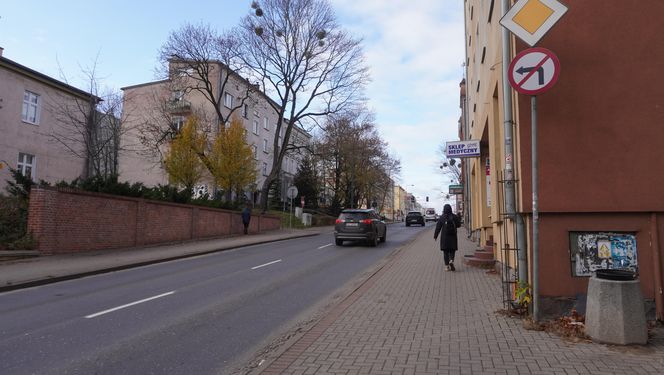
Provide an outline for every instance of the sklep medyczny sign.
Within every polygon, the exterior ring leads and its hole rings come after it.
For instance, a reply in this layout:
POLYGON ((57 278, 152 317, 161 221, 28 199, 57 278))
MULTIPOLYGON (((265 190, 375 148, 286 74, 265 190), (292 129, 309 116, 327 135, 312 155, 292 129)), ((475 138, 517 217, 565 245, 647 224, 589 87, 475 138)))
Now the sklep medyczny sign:
POLYGON ((480 157, 480 140, 469 140, 467 141, 462 141, 446 142, 446 156, 449 158, 480 157))

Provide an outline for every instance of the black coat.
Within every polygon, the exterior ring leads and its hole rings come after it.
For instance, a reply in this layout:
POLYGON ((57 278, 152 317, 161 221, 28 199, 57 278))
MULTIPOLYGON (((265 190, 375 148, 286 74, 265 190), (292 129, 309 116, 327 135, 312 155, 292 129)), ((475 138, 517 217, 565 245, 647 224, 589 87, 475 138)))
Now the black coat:
MULTIPOLYGON (((440 246, 440 250, 458 250, 457 230, 455 228, 455 232, 453 235, 445 233, 445 221, 449 219, 447 215, 441 215, 437 221, 436 228, 434 234, 434 239, 437 239, 438 235, 441 234, 440 246)), ((450 214, 454 223, 456 228, 459 228, 461 225, 458 215, 450 214)))

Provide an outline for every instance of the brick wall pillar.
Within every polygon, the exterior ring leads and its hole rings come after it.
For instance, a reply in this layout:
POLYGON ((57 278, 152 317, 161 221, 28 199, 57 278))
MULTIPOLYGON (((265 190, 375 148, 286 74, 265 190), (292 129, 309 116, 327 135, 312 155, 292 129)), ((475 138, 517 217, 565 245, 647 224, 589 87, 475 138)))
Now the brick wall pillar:
POLYGON ((57 234, 57 219, 56 215, 57 207, 57 191, 33 187, 30 192, 30 196, 28 214, 28 232, 31 233, 37 242, 37 250, 45 254, 53 253, 59 247, 56 242, 57 234))
POLYGON ((146 203, 142 198, 136 202, 136 219, 135 242, 135 246, 141 246, 145 244, 146 218, 146 203))
POLYGON ((190 238, 193 239, 198 238, 199 234, 198 235, 197 231, 196 222, 197 224, 200 209, 195 207, 192 207, 191 219, 191 223, 190 238))

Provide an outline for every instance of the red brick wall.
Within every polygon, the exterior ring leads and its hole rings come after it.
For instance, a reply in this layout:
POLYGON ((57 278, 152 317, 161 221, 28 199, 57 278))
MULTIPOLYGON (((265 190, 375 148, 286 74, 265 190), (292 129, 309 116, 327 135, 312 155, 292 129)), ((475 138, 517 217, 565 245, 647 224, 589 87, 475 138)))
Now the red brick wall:
MULTIPOLYGON (((115 196, 62 189, 44 188, 32 188, 29 209, 28 229, 38 241, 38 250, 45 254, 77 252, 167 243, 240 234, 243 230, 240 213, 233 211, 115 196)), ((279 228, 280 218, 268 215, 252 215, 250 234, 279 228)))

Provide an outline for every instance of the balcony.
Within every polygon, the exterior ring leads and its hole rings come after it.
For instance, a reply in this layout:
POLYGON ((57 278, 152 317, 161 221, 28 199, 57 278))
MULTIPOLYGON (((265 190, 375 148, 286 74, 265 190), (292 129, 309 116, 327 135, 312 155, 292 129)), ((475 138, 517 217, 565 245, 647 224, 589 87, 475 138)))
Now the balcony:
POLYGON ((170 100, 166 101, 166 108, 170 114, 187 114, 191 112, 191 103, 182 99, 177 100, 170 100))

